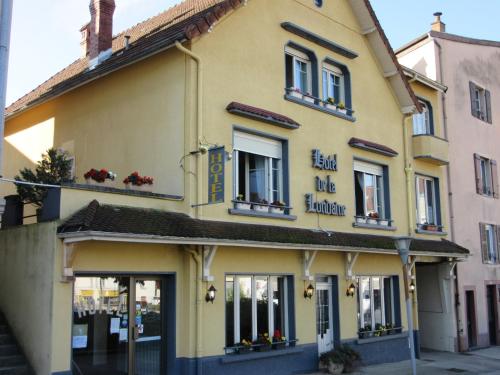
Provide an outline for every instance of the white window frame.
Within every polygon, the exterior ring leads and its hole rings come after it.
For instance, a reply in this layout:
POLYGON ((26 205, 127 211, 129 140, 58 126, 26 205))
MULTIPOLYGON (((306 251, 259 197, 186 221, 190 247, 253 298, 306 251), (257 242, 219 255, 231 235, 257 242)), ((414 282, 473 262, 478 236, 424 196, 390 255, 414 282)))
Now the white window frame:
POLYGON ((237 275, 233 275, 227 274, 225 277, 225 283, 228 277, 232 277, 234 290, 233 295, 234 321, 233 332, 234 330, 234 341, 235 345, 241 341, 240 332, 240 303, 239 278, 251 278, 252 300, 252 342, 258 339, 257 317, 257 303, 255 281, 255 277, 267 277, 268 305, 268 333, 271 338, 274 332, 274 315, 273 302, 271 297, 273 294, 271 278, 274 277, 279 278, 283 278, 283 296, 284 332, 281 334, 289 339, 288 312, 288 284, 286 275, 261 275, 257 274, 253 275, 245 275, 241 274, 237 275))
POLYGON ((432 134, 431 131, 431 122, 429 106, 425 101, 419 100, 419 102, 423 110, 422 113, 417 113, 413 115, 413 135, 428 135, 432 134))
POLYGON ((482 192, 484 195, 491 196, 493 195, 493 182, 492 169, 491 160, 486 158, 480 157, 480 170, 482 181, 483 186, 482 187, 482 192))
POLYGON ((329 97, 333 97, 335 99, 335 103, 343 102, 345 105, 345 79, 342 70, 337 67, 330 65, 324 65, 322 70, 323 84, 323 100, 326 102, 329 97), (332 81, 335 86, 334 77, 339 78, 339 90, 340 96, 337 98, 335 98, 334 91, 332 87, 332 81), (325 73, 326 75, 326 81, 325 78, 325 73))
MULTIPOLYGON (((375 329, 375 310, 374 303, 373 282, 373 278, 380 278, 381 305, 382 323, 385 327, 388 323, 386 320, 385 307, 385 292, 384 283, 385 279, 390 279, 390 287, 391 295, 389 296, 391 299, 391 315, 394 321, 389 323, 395 325, 395 307, 394 284, 393 278, 391 276, 363 275, 358 275, 357 278, 358 290, 360 286, 360 278, 367 278, 371 281, 369 282, 370 288, 370 304, 371 322, 368 324, 372 327, 372 331, 376 330, 375 329)), ((362 293, 358 293, 358 305, 357 309, 358 317, 358 330, 364 327, 369 323, 365 322, 361 309, 363 298, 362 293)))
POLYGON ((416 197, 417 224, 428 224, 437 225, 437 221, 438 217, 437 213, 436 194, 437 194, 435 184, 435 178, 420 175, 416 175, 416 187, 415 185, 416 197), (420 193, 419 184, 419 180, 424 180, 424 188, 425 210, 425 214, 426 222, 424 223, 419 222, 420 220, 420 210, 419 199, 420 193), (427 181, 430 181, 432 186, 431 185, 433 215, 433 222, 429 221, 430 215, 428 211, 428 207, 427 204, 428 200, 428 196, 427 181))
POLYGON ((486 98, 485 89, 479 86, 475 85, 474 90, 474 96, 473 101, 476 113, 477 113, 479 118, 482 120, 486 120, 486 98))
POLYGON ((283 201, 283 155, 282 142, 239 131, 234 134, 233 148, 234 146, 234 161, 233 165, 234 171, 234 191, 233 198, 235 200, 240 190, 239 181, 239 169, 240 152, 245 152, 245 180, 245 193, 244 200, 250 203, 250 177, 249 154, 261 156, 266 158, 265 165, 265 175, 264 188, 266 196, 261 198, 267 200, 270 204, 274 201, 273 197, 274 187, 277 187, 278 201, 283 201), (277 160, 278 181, 274 181, 273 170, 273 160, 277 160))
POLYGON ((386 213, 385 204, 386 206, 385 197, 384 174, 382 166, 362 161, 355 160, 354 165, 354 172, 358 172, 363 173, 363 205, 364 215, 368 216, 369 213, 367 209, 366 194, 366 187, 364 183, 364 175, 373 175, 375 183, 374 207, 379 207, 378 191, 380 190, 380 196, 382 197, 382 201, 380 205, 382 212, 377 212, 380 219, 386 219, 386 213), (376 177, 380 177, 382 181, 381 186, 378 186, 378 178, 376 177))
MULTIPOLYGON (((308 56, 304 53, 292 48, 287 46, 285 49, 285 54, 291 56, 293 59, 292 67, 293 83, 293 88, 298 88, 304 94, 308 94, 312 95, 312 64, 308 56), (298 85, 299 80, 296 73, 297 62, 306 63, 306 77, 307 87, 305 90, 298 85)), ((290 89, 290 87, 287 88, 290 89)))
POLYGON ((487 259, 484 261, 489 264, 499 264, 499 257, 498 242, 496 226, 491 224, 484 224, 486 237, 487 255, 487 259), (494 252, 496 256, 496 261, 492 260, 492 256, 494 252))

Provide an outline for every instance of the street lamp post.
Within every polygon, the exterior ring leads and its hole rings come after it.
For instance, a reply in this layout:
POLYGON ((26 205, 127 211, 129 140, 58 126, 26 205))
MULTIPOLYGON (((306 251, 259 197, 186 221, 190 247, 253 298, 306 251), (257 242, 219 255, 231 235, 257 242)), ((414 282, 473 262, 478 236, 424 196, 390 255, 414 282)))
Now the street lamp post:
POLYGON ((409 284, 409 264, 408 266, 410 244, 412 239, 409 237, 396 237, 395 240, 395 245, 397 249, 403 265, 404 288, 405 290, 406 307, 408 326, 409 342, 411 357, 412 374, 417 375, 416 368, 415 348, 414 344, 413 321, 411 300, 409 284))

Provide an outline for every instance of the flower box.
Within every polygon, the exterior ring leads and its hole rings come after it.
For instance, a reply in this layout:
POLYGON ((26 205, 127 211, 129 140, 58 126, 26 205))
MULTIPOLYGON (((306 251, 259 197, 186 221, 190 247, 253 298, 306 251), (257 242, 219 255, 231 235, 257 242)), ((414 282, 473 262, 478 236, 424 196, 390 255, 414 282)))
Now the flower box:
POLYGON ((109 180, 104 180, 106 181, 100 182, 96 181, 91 178, 87 178, 89 179, 86 179, 86 184, 92 186, 111 187, 113 186, 113 181, 109 180))
POLYGON ((333 104, 327 103, 328 102, 324 103, 324 107, 330 110, 335 111, 337 110, 337 106, 333 104))
POLYGON ((286 348, 286 342, 284 341, 282 342, 276 342, 272 344, 272 348, 275 350, 281 350, 286 348))
POLYGON ((251 347, 249 346, 242 346, 235 348, 235 352, 239 354, 243 354, 251 352, 251 347))
POLYGON ((258 212, 269 212, 269 209, 267 205, 255 204, 253 204, 253 210, 257 211, 258 212))
POLYGON ((374 218, 368 218, 367 221, 368 225, 369 224, 377 225, 378 224, 378 220, 374 218))
POLYGON ((259 345, 254 347, 254 351, 261 352, 266 352, 271 350, 273 346, 265 344, 263 345, 259 345))
POLYGON ((338 108, 337 106, 337 111, 341 113, 346 115, 347 113, 347 109, 343 108, 345 109, 338 108))
POLYGON ((294 89, 290 89, 289 91, 289 95, 293 97, 301 99, 303 98, 303 94, 299 91, 297 91, 294 89))
POLYGON ((389 226, 389 220, 383 219, 381 220, 379 220, 379 225, 384 226, 389 226))
POLYGON ((269 212, 275 214, 284 214, 284 208, 282 207, 269 207, 269 212))
POLYGON ((315 98, 306 94, 304 95, 303 96, 303 100, 305 100, 307 102, 314 104, 315 102, 315 98))
POLYGON ((439 230, 438 226, 436 225, 430 224, 426 224, 422 226, 422 229, 429 231, 433 231, 435 232, 439 230))
POLYGON ((242 202, 235 202, 235 208, 238 210, 249 210, 251 209, 251 205, 250 203, 242 202))
POLYGON ((362 224, 366 224, 367 220, 367 218, 363 216, 358 216, 355 218, 356 222, 357 223, 362 224))
POLYGON ((136 185, 129 183, 125 183, 125 189, 127 190, 131 190, 148 192, 152 192, 153 188, 154 187, 150 184, 136 185))

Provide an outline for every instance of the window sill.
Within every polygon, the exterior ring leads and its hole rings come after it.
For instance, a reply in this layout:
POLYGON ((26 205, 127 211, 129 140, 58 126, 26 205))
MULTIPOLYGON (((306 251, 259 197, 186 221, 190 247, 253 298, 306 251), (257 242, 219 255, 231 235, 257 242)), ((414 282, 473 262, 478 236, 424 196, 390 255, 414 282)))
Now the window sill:
POLYGON ((282 356, 300 354, 304 351, 302 348, 292 347, 287 347, 289 348, 278 350, 271 350, 267 352, 253 352, 241 354, 229 354, 221 358, 221 362, 224 364, 228 364, 242 362, 257 360, 282 356))
POLYGON ((362 339, 357 339, 357 344, 360 345, 369 344, 384 341, 399 339, 408 337, 408 333, 406 332, 402 332, 404 333, 399 333, 397 334, 374 337, 362 339))
POLYGON ((284 96, 285 100, 286 100, 320 111, 348 121, 355 122, 356 118, 352 116, 345 114, 342 113, 338 111, 331 110, 317 104, 308 102, 302 99, 297 98, 287 94, 284 96))
POLYGON ((254 210, 232 209, 228 209, 229 214, 234 215, 254 217, 268 218, 273 219, 277 219, 284 220, 293 221, 297 219, 297 217, 293 215, 281 214, 277 214, 266 212, 259 212, 254 210))
POLYGON ((421 229, 417 229, 414 231, 418 234, 422 234, 440 236, 445 236, 449 233, 442 231, 433 231, 421 229))
POLYGON ((355 222, 351 225, 356 228, 372 229, 379 230, 392 231, 396 231, 397 229, 397 227, 390 225, 392 226, 386 226, 378 224, 358 223, 355 222))
POLYGON ((170 195, 137 190, 116 188, 114 187, 94 185, 71 183, 73 184, 63 184, 62 187, 70 189, 92 191, 125 195, 130 196, 147 197, 159 199, 172 200, 183 200, 183 196, 170 195))

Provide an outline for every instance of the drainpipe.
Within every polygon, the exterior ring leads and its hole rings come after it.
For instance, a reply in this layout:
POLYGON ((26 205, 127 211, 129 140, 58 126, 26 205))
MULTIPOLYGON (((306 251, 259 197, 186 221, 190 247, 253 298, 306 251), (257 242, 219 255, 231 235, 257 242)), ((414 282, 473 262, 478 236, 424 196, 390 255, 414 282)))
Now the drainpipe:
MULTIPOLYGON (((458 266, 454 267, 455 309, 455 316, 457 336, 457 350, 462 353, 461 337, 462 331, 460 327, 461 316, 460 311, 460 292, 458 278, 458 266)), ((446 173, 448 193, 449 224, 450 238, 453 243, 455 241, 454 214, 454 209, 452 197, 453 197, 451 181, 451 175, 450 166, 446 165, 446 173)), ((439 81, 444 84, 443 79, 444 79, 442 46, 436 39, 432 38, 431 39, 435 44, 438 50, 439 76, 439 81)), ((448 129, 446 105, 446 97, 444 93, 441 93, 441 102, 443 117, 443 126, 444 138, 448 140, 448 129)))
POLYGON ((408 236, 412 237, 413 231, 413 216, 412 191, 413 169, 410 161, 409 148, 408 131, 406 123, 406 120, 412 116, 412 113, 407 113, 403 115, 402 125, 403 123, 404 149, 404 159, 406 179, 407 206, 408 218, 408 236))
MULTIPOLYGON (((197 62, 197 110, 196 108, 197 116, 196 137, 199 145, 203 136, 203 124, 202 120, 203 102, 203 71, 201 58, 186 48, 178 41, 175 42, 176 48, 197 62)), ((195 214, 196 218, 200 219, 202 215, 202 208, 201 203, 203 181, 202 176, 202 165, 201 152, 197 154, 196 169, 196 200, 195 207, 196 205, 195 214)))
MULTIPOLYGON (((7 83, 10 40, 12 17, 13 0, 0 0, 0 178, 3 174, 3 157, 4 149, 3 147, 4 139, 5 111, 7 83)), ((3 214, 5 203, 4 199, 0 197, 0 215, 3 214)))
POLYGON ((196 359, 197 375, 202 375, 202 365, 201 360, 203 352, 202 337, 202 332, 201 328, 202 324, 202 268, 202 249, 200 245, 197 250, 187 249, 188 252, 192 257, 196 265, 196 349, 195 353, 196 359))

